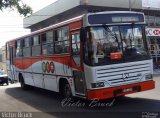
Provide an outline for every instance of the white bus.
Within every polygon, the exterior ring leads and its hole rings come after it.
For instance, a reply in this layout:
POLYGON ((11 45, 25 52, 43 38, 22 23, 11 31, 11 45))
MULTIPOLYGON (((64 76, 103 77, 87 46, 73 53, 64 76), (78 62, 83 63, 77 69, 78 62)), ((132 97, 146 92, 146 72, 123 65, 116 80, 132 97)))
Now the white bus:
POLYGON ((108 12, 89 13, 48 27, 34 32, 30 34, 10 41, 6 43, 7 57, 7 69, 9 78, 15 80, 19 80, 23 89, 27 89, 29 86, 33 86, 61 93, 65 97, 75 96, 91 100, 92 99, 105 99, 148 90, 154 89, 155 85, 152 75, 153 71, 153 67, 152 60, 148 52, 145 31, 145 19, 143 13, 126 11, 112 11, 108 12))

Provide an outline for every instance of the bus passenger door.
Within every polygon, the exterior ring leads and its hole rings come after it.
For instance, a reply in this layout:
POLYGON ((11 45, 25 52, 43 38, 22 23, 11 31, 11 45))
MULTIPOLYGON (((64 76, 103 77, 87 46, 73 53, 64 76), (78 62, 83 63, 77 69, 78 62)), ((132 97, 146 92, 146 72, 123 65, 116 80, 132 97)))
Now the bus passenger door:
POLYGON ((9 55, 10 53, 9 59, 9 63, 10 61, 9 66, 9 71, 10 69, 9 78, 10 78, 12 82, 16 80, 16 76, 14 75, 16 75, 14 61, 14 47, 10 47, 9 50, 9 55))
POLYGON ((72 64, 73 78, 74 76, 75 91, 76 93, 74 94, 78 95, 85 96, 86 88, 84 76, 82 61, 82 53, 80 39, 80 31, 78 30, 76 31, 75 31, 71 33, 72 45, 72 60, 73 60, 72 64))

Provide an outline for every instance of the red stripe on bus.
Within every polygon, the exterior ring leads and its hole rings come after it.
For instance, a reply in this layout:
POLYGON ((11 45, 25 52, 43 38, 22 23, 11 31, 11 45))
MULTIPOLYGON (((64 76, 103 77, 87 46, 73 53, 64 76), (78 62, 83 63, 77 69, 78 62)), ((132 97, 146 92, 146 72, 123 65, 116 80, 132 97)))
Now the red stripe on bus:
POLYGON ((95 99, 95 98, 100 100, 103 99, 111 98, 120 96, 124 96, 124 95, 138 92, 143 91, 150 90, 150 89, 154 89, 155 87, 155 82, 153 81, 146 81, 148 82, 144 82, 133 84, 121 86, 111 88, 107 88, 95 90, 88 90, 87 92, 87 96, 89 100, 91 100, 95 99), (139 91, 137 90, 129 91, 127 92, 117 93, 115 97, 115 93, 117 90, 121 90, 133 88, 134 87, 139 87, 140 89, 139 91))
POLYGON ((20 69, 24 70, 29 68, 30 67, 35 63, 39 62, 43 63, 43 61, 47 61, 55 63, 53 62, 55 62, 63 64, 69 66, 73 68, 78 69, 80 70, 81 69, 77 67, 73 60, 70 56, 65 56, 67 57, 36 57, 19 59, 15 59, 15 66, 20 69))

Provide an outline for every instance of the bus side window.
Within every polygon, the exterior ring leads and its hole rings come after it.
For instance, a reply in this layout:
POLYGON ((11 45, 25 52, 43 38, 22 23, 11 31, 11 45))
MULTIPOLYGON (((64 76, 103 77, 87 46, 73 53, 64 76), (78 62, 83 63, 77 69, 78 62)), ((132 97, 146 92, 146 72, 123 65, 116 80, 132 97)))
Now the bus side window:
POLYGON ((22 40, 18 40, 16 43, 16 57, 22 57, 22 42, 23 44, 22 40))
POLYGON ((46 40, 46 33, 43 33, 41 36, 42 48, 42 53, 43 55, 47 55, 47 51, 46 40))
POLYGON ((41 54, 41 49, 40 40, 40 36, 39 35, 35 35, 34 37, 33 35, 32 48, 32 56, 40 56, 41 54))
POLYGON ((25 57, 29 57, 31 54, 31 48, 30 41, 30 37, 24 39, 23 50, 23 56, 25 57))
POLYGON ((55 53, 58 54, 65 53, 69 53, 69 48, 70 50, 69 45, 70 47, 69 40, 69 34, 68 27, 66 26, 64 27, 62 27, 56 30, 55 33, 56 37, 55 42, 55 53))
POLYGON ((55 45, 55 54, 63 53, 62 52, 61 37, 60 39, 61 35, 61 29, 60 31, 59 29, 55 31, 55 35, 56 39, 55 37, 55 43, 54 41, 55 45))
POLYGON ((53 46, 53 31, 49 31, 47 32, 43 34, 42 34, 41 38, 42 42, 42 54, 45 55, 49 55, 53 54, 54 51, 53 46))

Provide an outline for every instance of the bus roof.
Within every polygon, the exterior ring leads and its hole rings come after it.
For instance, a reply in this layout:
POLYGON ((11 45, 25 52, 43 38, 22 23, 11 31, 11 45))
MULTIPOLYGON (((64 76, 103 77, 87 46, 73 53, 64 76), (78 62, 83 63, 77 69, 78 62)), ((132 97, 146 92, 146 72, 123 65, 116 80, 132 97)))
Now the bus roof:
POLYGON ((54 28, 57 28, 61 26, 65 25, 69 23, 75 22, 83 19, 83 16, 85 15, 90 16, 88 15, 102 14, 107 14, 122 13, 131 13, 144 14, 141 12, 127 11, 106 11, 102 12, 97 12, 84 14, 74 18, 68 20, 55 24, 52 25, 42 29, 32 32, 29 34, 16 38, 6 42, 6 43, 16 41, 14 40, 22 39, 26 37, 27 37, 38 34, 42 32, 44 32, 50 30, 54 28))
POLYGON ((88 13, 88 15, 97 14, 108 14, 121 13, 132 13, 137 14, 135 13, 140 14, 145 14, 143 12, 139 12, 131 11, 102 11, 104 12, 100 12, 88 13))
POLYGON ((61 22, 56 24, 54 24, 52 25, 42 29, 32 32, 29 34, 16 38, 6 42, 6 43, 15 41, 16 40, 20 39, 34 35, 38 34, 42 32, 44 32, 50 30, 54 28, 58 28, 59 27, 67 24, 70 23, 78 21, 82 19, 84 15, 82 15, 77 17, 61 22))

